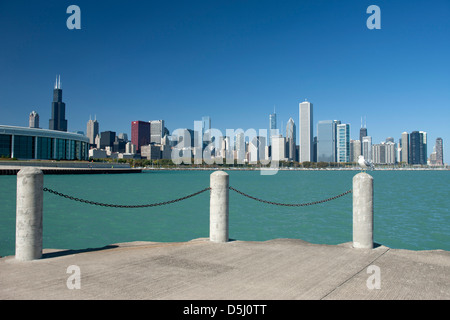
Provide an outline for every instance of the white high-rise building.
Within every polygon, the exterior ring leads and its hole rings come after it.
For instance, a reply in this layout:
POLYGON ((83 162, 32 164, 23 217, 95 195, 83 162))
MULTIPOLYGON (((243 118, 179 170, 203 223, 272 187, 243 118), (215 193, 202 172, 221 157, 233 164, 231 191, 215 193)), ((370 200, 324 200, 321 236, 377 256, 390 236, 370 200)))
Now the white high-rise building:
POLYGON ((336 139, 337 158, 337 162, 350 162, 350 125, 348 124, 337 124, 336 139))
POLYGON ((136 152, 136 146, 130 142, 127 142, 125 148, 125 153, 130 154, 135 154, 136 152))
POLYGON ((362 154, 365 160, 372 161, 372 140, 371 136, 366 136, 362 138, 362 154))
POLYGON ((403 132, 401 136, 401 157, 400 161, 405 163, 409 163, 409 143, 410 145, 409 139, 409 135, 407 132, 403 132))
POLYGON ((240 132, 236 134, 236 140, 235 144, 236 154, 237 163, 239 164, 243 164, 245 162, 246 150, 245 137, 243 132, 240 132))
POLYGON ((277 124, 277 120, 275 111, 274 109, 274 113, 270 114, 269 119, 269 141, 268 145, 271 145, 272 143, 272 136, 277 135, 278 135, 277 124))
POLYGON ((359 155, 361 155, 361 141, 359 140, 351 140, 350 143, 350 162, 358 162, 359 155))
POLYGON ((164 135, 164 120, 152 120, 154 121, 149 121, 150 123, 150 143, 162 144, 161 143, 162 139, 164 135))
POLYGON ((286 161, 286 149, 285 151, 286 142, 285 138, 280 135, 275 135, 273 136, 272 137, 272 144, 271 157, 272 161, 286 161))
POLYGON ((305 101, 299 104, 299 143, 300 147, 299 154, 299 162, 312 161, 313 159, 313 104, 309 102, 305 101))
POLYGON ((259 161, 265 161, 266 137, 262 136, 255 136, 251 141, 249 144, 248 148, 249 156, 249 162, 255 164, 259 161))
POLYGON ((394 142, 390 141, 386 142, 381 142, 383 143, 373 145, 373 155, 372 159, 373 163, 378 164, 395 164, 396 162, 396 146, 394 142))

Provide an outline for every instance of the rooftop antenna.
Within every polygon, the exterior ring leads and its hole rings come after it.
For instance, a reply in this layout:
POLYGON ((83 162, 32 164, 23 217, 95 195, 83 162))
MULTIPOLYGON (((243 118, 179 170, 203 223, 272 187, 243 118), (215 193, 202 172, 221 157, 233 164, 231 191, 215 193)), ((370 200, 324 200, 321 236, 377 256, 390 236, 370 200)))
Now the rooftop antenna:
POLYGON ((57 89, 57 78, 58 78, 56 74, 55 85, 54 89, 57 89))
POLYGON ((361 115, 361 128, 363 128, 363 117, 361 115))
POLYGON ((365 117, 365 122, 364 127, 367 128, 366 121, 366 115, 365 117))
POLYGON ((58 89, 61 89, 60 76, 59 74, 58 79, 58 89))

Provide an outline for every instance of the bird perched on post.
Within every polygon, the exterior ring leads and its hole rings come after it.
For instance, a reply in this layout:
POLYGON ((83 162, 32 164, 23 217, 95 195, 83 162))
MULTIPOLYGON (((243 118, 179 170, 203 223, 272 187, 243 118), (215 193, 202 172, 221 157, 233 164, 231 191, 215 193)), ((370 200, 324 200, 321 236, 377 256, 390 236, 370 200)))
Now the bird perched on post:
POLYGON ((374 166, 372 162, 367 160, 365 160, 363 155, 360 155, 358 159, 358 163, 362 169, 362 170, 367 169, 374 169, 374 166))

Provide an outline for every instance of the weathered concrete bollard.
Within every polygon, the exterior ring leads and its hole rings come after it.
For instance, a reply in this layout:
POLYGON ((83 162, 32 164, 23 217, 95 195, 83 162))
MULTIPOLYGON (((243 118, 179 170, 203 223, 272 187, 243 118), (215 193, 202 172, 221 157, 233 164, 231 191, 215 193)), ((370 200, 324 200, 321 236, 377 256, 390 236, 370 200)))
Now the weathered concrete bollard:
POLYGON ((38 259, 42 257, 43 237, 43 172, 37 168, 29 167, 20 170, 17 174, 16 216, 16 236, 15 259, 23 261, 38 259))
POLYGON ((216 171, 210 175, 210 241, 215 242, 229 242, 229 175, 223 171, 216 171))
POLYGON ((373 177, 366 173, 359 173, 353 177, 353 248, 360 248, 373 249, 373 177))

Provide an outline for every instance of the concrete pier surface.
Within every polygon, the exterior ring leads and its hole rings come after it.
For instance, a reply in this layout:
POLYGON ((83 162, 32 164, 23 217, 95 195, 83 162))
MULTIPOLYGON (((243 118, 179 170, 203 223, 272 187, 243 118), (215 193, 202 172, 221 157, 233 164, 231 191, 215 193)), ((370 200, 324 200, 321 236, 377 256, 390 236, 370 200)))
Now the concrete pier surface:
POLYGON ((56 250, 44 249, 42 259, 30 261, 18 261, 12 256, 0 258, 0 299, 87 299, 92 300, 107 299, 204 300, 338 300, 342 299, 397 300, 409 299, 420 300, 450 300, 450 252, 441 250, 423 251, 410 251, 377 246, 373 249, 355 249, 350 242, 338 245, 320 245, 294 239, 276 239, 262 242, 236 241, 217 243, 202 238, 186 242, 174 243, 136 242, 117 244, 95 249, 79 250, 56 250))

